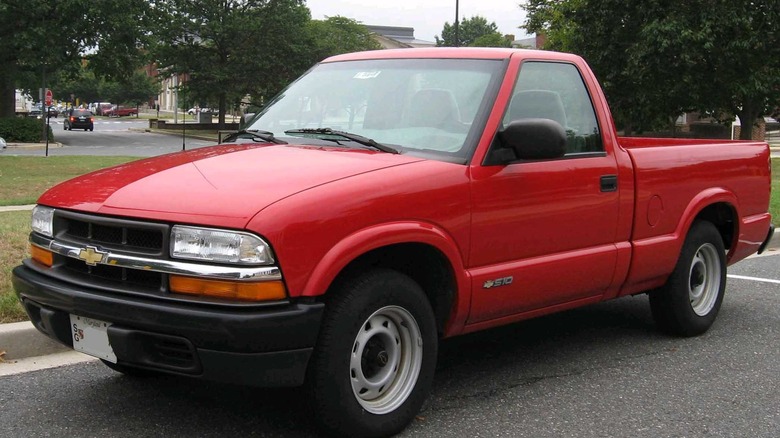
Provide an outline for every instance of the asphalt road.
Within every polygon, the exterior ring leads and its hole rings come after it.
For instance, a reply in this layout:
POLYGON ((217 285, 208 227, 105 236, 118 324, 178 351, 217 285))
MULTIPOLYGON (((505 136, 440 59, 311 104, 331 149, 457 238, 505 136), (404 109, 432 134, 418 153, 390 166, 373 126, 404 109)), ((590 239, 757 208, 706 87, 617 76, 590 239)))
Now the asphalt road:
MULTIPOLYGON (((645 296, 626 298, 444 341, 439 359, 434 392, 424 411, 401 436, 421 437, 780 437, 780 288, 779 255, 751 258, 731 268, 726 297, 716 324, 704 336, 688 339, 672 338, 659 334, 654 328, 645 296)), ((190 437, 254 436, 273 437, 301 437, 316 436, 302 390, 271 390, 226 386, 171 377, 135 379, 116 374, 98 362, 70 366, 0 378, 0 435, 12 437, 87 436, 137 437, 142 436, 190 437)))
MULTIPOLYGON (((62 118, 50 119, 55 141, 63 144, 62 148, 49 148, 49 156, 66 155, 120 155, 144 157, 164 154, 182 150, 182 137, 144 132, 139 130, 148 127, 148 121, 143 119, 125 118, 109 119, 97 118, 94 123, 94 131, 73 130, 69 131, 64 131, 62 118)), ((9 148, 2 154, 9 155, 31 155, 40 156, 44 155, 44 148, 9 148)), ((189 149, 212 145, 217 142, 200 140, 187 137, 184 146, 189 149)))

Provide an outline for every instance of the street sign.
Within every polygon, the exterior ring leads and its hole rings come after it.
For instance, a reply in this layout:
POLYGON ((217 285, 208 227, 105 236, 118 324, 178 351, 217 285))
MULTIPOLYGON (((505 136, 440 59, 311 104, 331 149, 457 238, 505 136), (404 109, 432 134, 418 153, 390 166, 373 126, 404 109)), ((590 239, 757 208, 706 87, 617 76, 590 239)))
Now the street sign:
POLYGON ((52 92, 50 89, 46 89, 45 100, 45 105, 47 106, 51 106, 52 104, 52 92))

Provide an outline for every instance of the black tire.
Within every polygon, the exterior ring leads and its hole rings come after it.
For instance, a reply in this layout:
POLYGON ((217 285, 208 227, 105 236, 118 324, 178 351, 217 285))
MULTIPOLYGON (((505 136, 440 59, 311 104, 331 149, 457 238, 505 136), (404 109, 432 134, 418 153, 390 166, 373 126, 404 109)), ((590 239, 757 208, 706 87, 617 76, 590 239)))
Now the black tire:
POLYGON ((686 238, 680 256, 673 272, 664 286, 650 293, 649 298, 653 317, 659 329, 666 333, 678 336, 688 337, 700 335, 707 331, 714 322, 723 301, 726 283, 726 265, 724 245, 720 234, 712 223, 698 220, 692 226, 686 238))
POLYGON ((324 431, 335 436, 364 437, 380 437, 394 435, 404 429, 418 413, 431 390, 437 355, 438 339, 433 310, 421 287, 408 276, 392 270, 376 269, 344 280, 330 289, 318 342, 308 368, 307 383, 314 412, 318 422, 324 431))
POLYGON ((102 363, 114 371, 131 377, 138 378, 143 378, 152 377, 160 375, 160 373, 153 371, 145 369, 132 367, 120 364, 110 362, 104 359, 100 359, 102 363))

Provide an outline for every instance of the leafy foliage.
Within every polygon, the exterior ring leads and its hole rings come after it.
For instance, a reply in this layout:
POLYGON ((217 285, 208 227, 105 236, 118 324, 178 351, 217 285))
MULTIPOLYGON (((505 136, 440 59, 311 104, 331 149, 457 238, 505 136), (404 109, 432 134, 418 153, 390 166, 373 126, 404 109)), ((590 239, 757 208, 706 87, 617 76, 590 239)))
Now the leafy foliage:
POLYGON ((181 101, 218 107, 222 124, 227 106, 243 101, 249 96, 258 103, 272 96, 316 62, 328 56, 351 51, 379 48, 366 28, 353 20, 339 16, 313 22, 303 0, 226 0, 204 1, 178 0, 31 0, 23 2, 0 1, 0 117, 14 115, 14 88, 33 90, 41 86, 45 72, 47 87, 55 89, 55 99, 70 100, 71 94, 82 102, 105 101, 136 104, 147 100, 159 91, 159 87, 138 72, 142 65, 155 61, 162 75, 178 75, 181 79, 181 101))
POLYGON ((193 2, 186 0, 160 0, 153 3, 159 24, 152 30, 159 43, 153 50, 156 61, 170 73, 186 74, 185 92, 192 101, 218 102, 220 125, 224 124, 225 112, 228 102, 237 102, 248 94, 260 96, 273 94, 308 67, 308 57, 302 56, 308 47, 306 33, 301 31, 310 20, 309 11, 300 0, 225 0, 217 2, 193 2))
POLYGON ((330 56, 344 53, 368 50, 376 50, 382 47, 374 40, 366 27, 352 19, 340 16, 335 16, 322 20, 312 20, 308 26, 313 48, 310 52, 310 65, 330 56))
MULTIPOLYGON (((42 123, 45 123, 45 119, 9 117, 11 118, 0 118, 0 136, 8 142, 39 142, 43 141, 42 123)), ((50 142, 54 138, 51 127, 47 127, 50 142)))
MULTIPOLYGON (((625 2, 618 0, 529 0, 525 6, 529 16, 524 28, 530 32, 544 33, 547 37, 546 48, 574 52, 585 57, 601 81, 618 123, 627 131, 649 129, 668 123, 682 113, 693 110, 721 116, 736 115, 749 124, 778 106, 780 99, 780 13, 776 0, 753 0, 746 2, 692 0, 685 2, 654 0, 642 2, 625 2)), ((749 138, 751 129, 742 129, 743 138, 749 138)))
POLYGON ((441 46, 454 47, 458 46, 491 47, 509 47, 512 41, 507 41, 498 31, 496 23, 492 22, 488 23, 486 18, 478 15, 459 21, 458 30, 457 45, 455 35, 455 26, 446 21, 442 30, 441 37, 435 36, 437 46, 441 46))
POLYGON ((102 0, 97 2, 88 0, 26 0, 15 2, 0 1, 0 117, 13 115, 14 108, 13 99, 15 87, 30 90, 40 87, 46 75, 47 86, 52 83, 51 78, 63 74, 77 75, 83 60, 88 58, 92 69, 99 75, 111 78, 129 78, 143 60, 143 51, 138 50, 143 46, 148 35, 144 32, 145 12, 148 8, 146 0, 102 0), (90 49, 95 53, 86 55, 90 49))

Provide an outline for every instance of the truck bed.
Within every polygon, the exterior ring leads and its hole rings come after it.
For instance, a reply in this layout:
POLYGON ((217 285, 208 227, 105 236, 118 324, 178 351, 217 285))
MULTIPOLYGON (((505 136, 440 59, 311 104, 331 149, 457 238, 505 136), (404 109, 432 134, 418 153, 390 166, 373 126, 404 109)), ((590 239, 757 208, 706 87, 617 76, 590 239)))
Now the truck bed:
POLYGON ((730 250, 727 258, 729 265, 755 252, 765 237, 770 218, 767 212, 771 180, 768 145, 763 142, 697 139, 637 138, 620 137, 620 144, 628 153, 634 166, 635 198, 635 212, 632 235, 634 254, 628 283, 639 284, 658 281, 675 265, 680 249, 680 243, 694 216, 691 212, 700 211, 702 202, 712 203, 716 198, 724 208, 712 207, 712 215, 732 215, 740 221, 737 225, 737 233, 724 245, 730 250))

